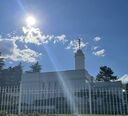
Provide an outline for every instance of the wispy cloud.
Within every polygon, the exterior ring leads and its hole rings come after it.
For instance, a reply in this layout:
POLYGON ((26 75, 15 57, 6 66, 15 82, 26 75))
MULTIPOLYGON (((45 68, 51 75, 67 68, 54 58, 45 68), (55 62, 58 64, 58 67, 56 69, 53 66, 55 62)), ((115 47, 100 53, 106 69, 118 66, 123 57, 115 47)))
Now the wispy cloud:
POLYGON ((96 50, 100 47, 98 46, 94 46, 93 45, 92 50, 96 50))
POLYGON ((24 35, 20 40, 23 42, 28 43, 39 45, 45 44, 49 42, 53 42, 55 44, 59 42, 62 42, 63 43, 67 41, 65 38, 66 38, 66 34, 65 36, 64 34, 55 36, 56 35, 46 35, 41 32, 39 28, 34 27, 30 26, 26 26, 22 28, 24 35))
POLYGON ((97 42, 101 40, 101 37, 97 36, 95 37, 94 37, 93 41, 97 42))
MULTIPOLYGON (((78 40, 71 40, 67 46, 66 49, 72 49, 74 53, 75 52, 79 49, 79 44, 78 40)), ((81 41, 80 48, 85 48, 83 47, 87 46, 88 43, 84 43, 81 38, 81 41)))
POLYGON ((21 41, 22 41, 26 43, 30 43, 40 45, 42 43, 41 40, 42 34, 39 28, 29 27, 30 26, 26 26, 22 28, 24 35, 21 39, 21 41))
POLYGON ((101 49, 101 50, 91 52, 96 56, 100 56, 104 57, 105 55, 105 49, 101 49))
MULTIPOLYGON (((13 33, 7 34, 7 37, 5 38, 4 39, 1 35, 0 38, 0 52, 2 52, 2 57, 5 57, 3 58, 8 59, 14 61, 34 62, 38 59, 37 58, 42 54, 30 48, 29 45, 30 44, 39 45, 37 46, 47 44, 52 42, 54 44, 63 43, 65 47, 65 49, 70 49, 74 51, 72 52, 76 52, 79 48, 79 44, 78 40, 70 40, 72 41, 65 39, 67 38, 65 34, 58 35, 48 34, 48 35, 41 32, 42 31, 38 28, 30 26, 24 26, 22 29, 23 34, 21 35, 20 35, 13 33), (20 42, 21 45, 22 43, 24 47, 21 50, 20 46, 18 46, 17 42, 20 42)), ((95 41, 96 46, 95 44, 93 48, 92 49, 92 53, 96 56, 105 56, 105 49, 100 48, 99 44, 98 46, 97 43, 97 42, 101 40, 101 38, 97 36, 92 40, 95 41)), ((79 39, 81 39, 80 48, 83 48, 87 46, 88 44, 88 42, 84 42, 82 38, 79 39)))
POLYGON ((99 40, 100 42, 102 38, 100 36, 96 36, 93 40, 95 42, 91 50, 92 50, 92 54, 99 57, 104 57, 106 54, 106 50, 100 46, 102 45, 99 44, 99 40))
POLYGON ((55 36, 53 42, 55 43, 60 42, 64 43, 68 41, 66 38, 66 36, 67 35, 63 34, 59 36, 55 36))

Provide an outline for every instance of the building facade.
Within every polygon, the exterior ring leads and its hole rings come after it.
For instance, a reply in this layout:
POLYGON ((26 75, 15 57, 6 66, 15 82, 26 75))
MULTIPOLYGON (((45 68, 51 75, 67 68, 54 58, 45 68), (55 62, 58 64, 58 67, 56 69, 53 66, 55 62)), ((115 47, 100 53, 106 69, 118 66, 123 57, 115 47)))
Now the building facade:
POLYGON ((26 104, 22 106, 23 110, 22 111, 26 112, 30 112, 34 110, 38 112, 47 113, 89 113, 89 87, 91 87, 92 107, 94 107, 92 112, 97 113, 106 113, 110 114, 115 112, 119 112, 123 111, 122 88, 122 84, 119 82, 94 82, 92 77, 85 68, 85 58, 84 54, 81 49, 78 49, 76 53, 75 54, 75 68, 74 70, 70 70, 54 72, 33 73, 25 73, 22 75, 21 84, 21 90, 23 90, 21 93, 22 97, 22 104, 26 104), (29 90, 29 97, 26 92, 24 94, 24 90, 29 90), (113 101, 113 97, 120 102, 113 101), (26 106, 34 106, 33 108, 26 106), (118 92, 116 91, 114 90, 118 90, 118 92))

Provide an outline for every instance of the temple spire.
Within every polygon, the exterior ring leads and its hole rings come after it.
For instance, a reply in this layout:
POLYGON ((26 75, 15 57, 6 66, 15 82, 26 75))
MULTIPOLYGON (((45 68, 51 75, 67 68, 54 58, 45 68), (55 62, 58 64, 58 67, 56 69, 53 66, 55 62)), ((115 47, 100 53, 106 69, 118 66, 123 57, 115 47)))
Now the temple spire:
POLYGON ((85 58, 84 54, 81 49, 81 39, 78 39, 78 45, 77 43, 78 47, 77 45, 78 49, 75 54, 75 70, 81 70, 85 69, 85 58))
POLYGON ((78 39, 79 49, 81 48, 81 41, 82 40, 78 39))

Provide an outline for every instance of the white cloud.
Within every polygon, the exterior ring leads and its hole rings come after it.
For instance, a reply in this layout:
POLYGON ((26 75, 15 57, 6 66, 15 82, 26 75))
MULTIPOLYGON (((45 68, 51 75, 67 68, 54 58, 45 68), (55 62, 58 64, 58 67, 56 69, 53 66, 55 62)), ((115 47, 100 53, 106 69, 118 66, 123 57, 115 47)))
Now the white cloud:
POLYGON ((64 39, 66 38, 66 35, 63 34, 58 36, 52 35, 48 35, 42 34, 42 33, 39 28, 25 26, 25 27, 22 28, 23 32, 23 33, 26 35, 21 37, 23 38, 20 38, 21 41, 27 43, 35 44, 38 45, 45 44, 51 41, 53 41, 54 44, 60 42, 64 43, 68 40, 64 39))
POLYGON ((100 56, 104 57, 105 55, 105 49, 100 49, 102 50, 94 51, 93 50, 93 54, 96 56, 100 56))
POLYGON ((10 56, 11 59, 13 59, 13 61, 18 61, 31 62, 36 62, 37 57, 40 55, 42 55, 38 53, 33 50, 32 50, 28 48, 26 49, 21 50, 19 49, 14 49, 14 51, 13 55, 10 56))
POLYGON ((0 52, 2 53, 2 57, 6 59, 8 59, 14 61, 18 61, 31 62, 35 62, 37 57, 40 55, 37 51, 36 53, 35 51, 28 48, 23 49, 19 49, 17 45, 16 44, 16 39, 8 39, 2 38, 4 39, 0 39, 0 52))
POLYGON ((50 43, 48 42, 53 42, 55 44, 60 42, 63 43, 67 42, 68 41, 64 38, 66 38, 66 34, 65 36, 64 34, 55 36, 56 35, 48 35, 42 34, 42 33, 39 28, 37 28, 30 26, 32 27, 28 26, 26 26, 22 28, 23 34, 24 35, 15 35, 11 33, 9 34, 7 34, 7 38, 2 38, 2 36, 0 36, 0 52, 2 52, 2 57, 5 57, 3 58, 8 59, 14 61, 18 61, 31 62, 35 62, 38 56, 41 55, 41 54, 33 50, 28 47, 28 42, 29 44, 42 45, 50 43), (19 47, 17 44, 17 42, 21 42, 19 43, 23 44, 23 48, 19 47))
POLYGON ((66 38, 66 35, 62 34, 63 35, 57 36, 54 38, 53 43, 61 42, 64 43, 68 41, 69 40, 64 39, 66 38))
POLYGON ((97 36, 92 40, 96 42, 97 42, 101 40, 101 37, 97 36))
POLYGON ((25 34, 23 38, 22 39, 23 42, 27 43, 31 43, 39 45, 41 44, 41 40, 42 34, 39 28, 29 27, 25 26, 27 27, 23 27, 22 29, 24 34, 25 34))
POLYGON ((91 50, 92 50, 92 54, 96 55, 95 56, 103 57, 107 54, 105 54, 106 50, 102 48, 101 47, 98 42, 102 39, 101 37, 97 36, 92 40, 95 42, 91 50))
POLYGON ((95 46, 91 49, 93 50, 97 50, 99 47, 100 46, 95 46))
MULTIPOLYGON (((67 49, 72 49, 74 53, 75 52, 79 49, 79 44, 78 40, 72 40, 72 42, 71 40, 66 48, 67 49)), ((85 48, 83 47, 87 46, 88 43, 83 43, 85 42, 81 41, 80 48, 85 48)))

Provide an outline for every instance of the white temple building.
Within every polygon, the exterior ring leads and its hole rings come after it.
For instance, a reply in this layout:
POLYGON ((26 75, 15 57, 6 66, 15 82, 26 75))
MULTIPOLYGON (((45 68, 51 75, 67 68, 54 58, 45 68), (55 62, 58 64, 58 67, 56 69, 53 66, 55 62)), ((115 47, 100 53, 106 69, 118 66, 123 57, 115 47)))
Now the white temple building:
POLYGON ((64 84, 67 86, 69 85, 74 87, 81 86, 84 84, 85 84, 86 81, 90 81, 91 80, 91 76, 85 68, 85 57, 81 49, 79 49, 75 54, 75 68, 74 70, 70 70, 54 72, 50 72, 34 73, 26 73, 22 75, 22 86, 26 88, 43 88, 41 89, 45 88, 54 89, 58 88, 62 87, 63 83, 64 84), (60 84, 60 87, 59 86, 60 84))
MULTIPOLYGON (((83 52, 80 47, 80 40, 79 42, 79 48, 76 52, 75 54, 75 58, 74 63, 75 61, 75 68, 72 70, 59 71, 51 72, 32 73, 27 73, 27 72, 23 74, 22 75, 21 81, 22 87, 26 88, 41 89, 55 89, 64 88, 62 87, 66 86, 70 88, 76 88, 84 86, 88 83, 92 83, 94 79, 88 72, 85 68, 85 56, 83 52)), ((121 83, 119 82, 95 82, 95 85, 98 85, 99 87, 103 85, 105 88, 105 86, 112 87, 116 87, 116 85, 120 87, 121 85, 121 83), (111 86, 109 86, 110 84, 111 86)))
MULTIPOLYGON (((111 95, 109 91, 113 91, 113 96, 118 95, 118 99, 122 100, 121 99, 122 86, 120 82, 94 82, 92 77, 85 68, 85 56, 83 52, 79 47, 75 54, 75 68, 74 70, 70 70, 54 72, 50 72, 32 73, 25 73, 22 75, 21 82, 21 99, 22 103, 20 104, 25 104, 27 105, 22 105, 23 109, 21 108, 23 112, 39 111, 44 113, 48 112, 49 113, 69 113, 73 112, 86 113, 84 112, 89 113, 89 95, 88 91, 90 86, 92 91, 95 97, 95 100, 94 97, 92 103, 94 103, 98 109, 94 109, 93 113, 94 112, 98 113, 100 108, 102 110, 101 112, 103 113, 103 104, 106 104, 104 101, 109 98, 105 97, 105 98, 102 96, 106 96, 111 95), (118 89, 118 92, 112 90, 118 89), (99 100, 103 101, 100 104, 99 100), (26 93, 25 89, 26 90, 28 91, 26 93), (33 108, 30 107, 34 106, 33 107, 33 108)), ((109 105, 111 105, 113 101, 108 101, 109 105)), ((104 105, 104 109, 106 109, 106 106, 104 105)), ((107 111, 110 112, 111 108, 107 111)))

